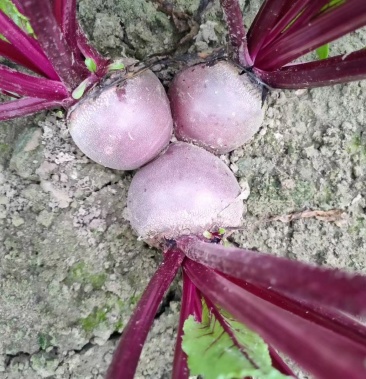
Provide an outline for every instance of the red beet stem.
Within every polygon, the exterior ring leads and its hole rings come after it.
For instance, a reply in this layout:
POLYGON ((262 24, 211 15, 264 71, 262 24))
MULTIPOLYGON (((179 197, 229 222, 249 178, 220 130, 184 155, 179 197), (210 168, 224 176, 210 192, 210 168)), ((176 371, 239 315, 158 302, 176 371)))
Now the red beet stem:
POLYGON ((191 259, 233 277, 266 287, 270 287, 280 293, 295 296, 302 300, 336 308, 354 315, 366 314, 366 277, 359 275, 354 275, 337 270, 317 267, 296 261, 244 249, 234 248, 228 248, 221 245, 212 244, 201 241, 194 237, 182 237, 178 242, 178 247, 191 259))
POLYGON ((36 71, 51 79, 55 80, 59 79, 53 67, 47 57, 45 56, 36 40, 29 36, 14 23, 10 18, 0 11, 0 32, 11 44, 10 46, 7 42, 1 41, 0 50, 0 54, 9 58, 12 56, 16 56, 18 62, 22 63, 24 66, 29 68, 36 67, 36 71), (30 67, 28 62, 32 62, 30 67))
POLYGON ((321 46, 338 38, 363 26, 366 25, 366 2, 363 0, 347 1, 315 16, 304 25, 293 26, 287 34, 260 50, 256 58, 255 65, 258 68, 265 71, 272 71, 278 69, 305 54, 321 46))
POLYGON ((281 13, 291 0, 265 0, 259 11, 256 16, 248 32, 247 41, 248 39, 248 48, 251 57, 254 61, 264 41, 268 34, 280 19, 281 13))
POLYGON ((275 368, 283 374, 290 376, 296 379, 297 377, 293 372, 289 366, 287 365, 276 351, 275 349, 270 346, 269 345, 269 350, 272 361, 272 364, 274 368, 275 368))
POLYGON ((183 275, 183 289, 181 306, 180 317, 177 336, 176 342, 172 376, 172 379, 189 379, 189 370, 187 364, 187 357, 182 348, 183 327, 185 322, 190 315, 194 315, 196 320, 197 319, 195 307, 195 303, 199 300, 196 288, 188 277, 184 272, 183 275))
POLYGON ((279 70, 269 72, 260 70, 255 68, 254 70, 258 76, 267 84, 274 88, 292 89, 318 87, 358 80, 366 79, 366 48, 349 54, 340 55, 323 60, 293 65, 284 67, 279 70))
POLYGON ((344 313, 334 309, 319 305, 315 305, 307 302, 302 301, 296 298, 287 297, 278 293, 271 289, 267 289, 259 286, 224 275, 225 278, 253 294, 285 310, 328 329, 336 333, 344 336, 366 347, 366 326, 355 319, 348 316, 344 313))
POLYGON ((60 27, 62 26, 63 17, 63 13, 64 5, 63 7, 64 0, 51 0, 51 3, 53 11, 54 16, 57 22, 60 27))
POLYGON ((89 74, 89 72, 83 63, 74 56, 73 49, 69 47, 53 14, 50 1, 24 0, 23 5, 26 15, 29 19, 33 29, 37 37, 38 41, 46 55, 52 64, 59 77, 69 90, 76 88, 89 74))
POLYGON ((76 0, 57 0, 55 1, 61 3, 62 8, 61 29, 67 43, 76 45, 76 32, 77 28, 76 11, 76 0))
POLYGON ((86 58, 91 58, 96 62, 97 68, 95 74, 101 77, 105 75, 109 60, 103 57, 95 48, 91 46, 87 38, 81 28, 77 20, 76 13, 76 0, 53 0, 53 11, 56 19, 64 35, 67 42, 72 48, 74 54, 82 60, 86 58))
MULTIPOLYGON (((5 41, 1 40, 0 41, 0 56, 1 56, 13 62, 23 66, 34 72, 47 77, 48 75, 36 64, 35 64, 30 60, 16 48, 11 44, 5 41)), ((55 72, 54 74, 57 79, 57 76, 55 72)))
MULTIPOLYGON (((273 32, 274 31, 270 32, 268 36, 263 43, 262 48, 266 47, 273 41, 283 37, 289 34, 291 34, 294 28, 299 28, 300 26, 304 26, 324 8, 328 3, 329 5, 329 0, 319 0, 316 2, 311 2, 306 5, 306 7, 302 9, 301 13, 298 14, 297 17, 292 20, 280 33, 275 36, 276 38, 271 37, 273 32)), ((300 1, 306 1, 304 0, 297 0, 300 1)))
POLYGON ((87 38, 85 34, 82 30, 80 26, 78 26, 77 31, 77 41, 78 47, 84 57, 92 58, 96 62, 97 70, 95 74, 99 77, 103 77, 107 70, 107 65, 109 64, 110 60, 103 57, 90 43, 87 38))
POLYGON ((145 341, 152 324, 161 300, 168 289, 178 270, 184 258, 184 254, 179 251, 168 251, 163 261, 151 279, 140 300, 133 314, 124 330, 120 341, 107 374, 106 379, 133 379, 141 352, 145 341))
POLYGON ((68 91, 62 83, 58 81, 54 81, 44 78, 40 78, 22 73, 3 65, 0 65, 0 89, 10 92, 16 93, 17 95, 33 97, 50 100, 63 100, 69 96, 68 91))
POLYGON ((65 102, 57 101, 53 101, 42 99, 29 97, 0 103, 0 121, 2 121, 20 117, 25 116, 44 110, 51 109, 65 105, 65 102))
MULTIPOLYGON (((263 47, 270 43, 274 40, 287 28, 291 28, 290 24, 294 22, 311 0, 298 0, 293 3, 286 12, 268 34, 266 38, 264 39, 263 43, 263 47)), ((327 1, 329 0, 322 0, 327 1)))
POLYGON ((234 55, 234 60, 243 66, 246 67, 250 66, 252 62, 248 62, 249 56, 247 48, 246 33, 244 27, 244 23, 242 14, 238 0, 220 0, 220 3, 225 15, 229 34, 230 44, 233 49, 234 55))
POLYGON ((77 34, 78 24, 76 16, 76 0, 54 0, 53 12, 67 44, 70 48, 75 59, 79 62, 80 66, 84 66, 84 59, 80 50, 77 43, 77 34))
POLYGON ((271 304, 253 295, 206 267, 194 261, 186 260, 184 264, 184 270, 200 291, 213 302, 222 307, 234 316, 238 321, 242 322, 254 331, 261 335, 267 343, 279 349, 293 359, 319 379, 363 379, 366 374, 366 368, 364 364, 366 356, 366 349, 361 345, 311 322, 303 319, 271 304))

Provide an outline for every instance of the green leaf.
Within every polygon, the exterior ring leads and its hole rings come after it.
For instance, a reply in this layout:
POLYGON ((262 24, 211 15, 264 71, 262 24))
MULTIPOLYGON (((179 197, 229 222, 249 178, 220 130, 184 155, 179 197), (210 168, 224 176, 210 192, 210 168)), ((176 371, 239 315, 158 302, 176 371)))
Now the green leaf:
POLYGON ((207 230, 203 232, 203 237, 205 237, 207 239, 211 239, 212 237, 212 233, 207 230))
POLYGON ((95 73, 97 69, 97 66, 95 60, 93 58, 89 58, 89 57, 85 59, 85 64, 89 71, 93 73, 95 73))
POLYGON ((108 71, 121 70, 122 70, 126 67, 125 66, 122 62, 118 61, 111 63, 108 67, 108 71))
MULTIPOLYGON (((34 33, 28 18, 21 14, 11 0, 0 0, 0 10, 13 20, 15 24, 19 26, 22 30, 26 32, 26 33, 34 36, 34 33)), ((0 33, 0 38, 4 40, 7 40, 3 37, 0 33)))
POLYGON ((337 6, 342 4, 345 3, 345 0, 330 0, 328 4, 327 4, 321 8, 321 11, 323 11, 329 8, 337 6))
POLYGON ((328 43, 316 49, 316 51, 317 55, 320 60, 327 59, 329 56, 330 47, 329 43, 328 43))
MULTIPOLYGON (((344 3, 345 3, 346 0, 331 0, 319 10, 321 11, 319 12, 323 12, 326 10, 330 8, 338 6, 344 3)), ((288 25, 285 27, 283 31, 285 31, 300 17, 303 12, 304 11, 300 11, 294 18, 294 19, 290 21, 288 25)))
POLYGON ((83 96, 86 89, 89 84, 89 80, 88 78, 79 84, 79 86, 74 89, 72 93, 72 98, 76 100, 78 100, 83 96))
POLYGON ((203 309, 202 322, 197 322, 192 315, 186 320, 183 328, 184 332, 182 345, 183 351, 188 355, 188 365, 191 375, 200 375, 207 379, 234 379, 246 377, 251 377, 254 379, 280 379, 289 378, 273 368, 267 345, 258 335, 250 330, 242 324, 234 320, 232 316, 220 309, 220 312, 228 329, 233 333, 238 344, 235 343, 230 335, 224 329, 219 322, 209 311, 207 306, 203 301, 203 309))
MULTIPOLYGON (((330 44, 328 43, 316 49, 316 51, 317 55, 320 60, 327 59, 329 56, 330 48, 330 44)), ((330 0, 326 5, 321 8, 321 12, 323 12, 330 8, 334 8, 345 3, 345 0, 330 0)))

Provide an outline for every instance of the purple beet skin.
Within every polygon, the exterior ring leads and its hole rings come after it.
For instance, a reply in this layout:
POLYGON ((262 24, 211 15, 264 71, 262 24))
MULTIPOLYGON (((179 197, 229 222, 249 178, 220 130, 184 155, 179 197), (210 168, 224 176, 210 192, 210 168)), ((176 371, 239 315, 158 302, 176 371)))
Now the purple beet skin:
POLYGON ((193 235, 201 234, 206 230, 211 230, 216 227, 237 227, 242 224, 243 204, 239 197, 240 193, 240 188, 235 177, 226 165, 217 157, 201 148, 185 143, 179 142, 169 146, 168 150, 154 161, 139 170, 133 178, 128 195, 128 207, 127 214, 132 226, 141 237, 151 243, 156 244, 164 238, 174 239, 183 234, 193 235))
POLYGON ((71 136, 76 144, 85 155, 104 166, 111 168, 123 170, 132 170, 140 167, 158 155, 168 143, 172 134, 173 126, 169 103, 164 89, 159 80, 150 70, 146 71, 126 80, 121 84, 103 89, 96 89, 89 94, 87 98, 79 103, 70 111, 68 119, 71 136))
POLYGON ((192 142, 213 152, 221 154, 229 152, 249 141, 259 129, 264 117, 264 112, 262 108, 260 88, 250 80, 247 74, 240 75, 240 71, 233 64, 221 61, 212 66, 201 64, 194 66, 185 69, 176 76, 171 86, 169 94, 177 139, 192 142))

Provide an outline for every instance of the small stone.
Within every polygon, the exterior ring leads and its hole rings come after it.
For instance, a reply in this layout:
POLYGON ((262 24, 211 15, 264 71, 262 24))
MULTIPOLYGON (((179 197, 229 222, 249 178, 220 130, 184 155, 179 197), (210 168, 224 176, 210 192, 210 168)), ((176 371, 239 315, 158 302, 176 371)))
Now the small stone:
POLYGON ((230 166, 230 168, 235 175, 237 173, 239 169, 237 165, 238 164, 232 163, 230 166))
POLYGON ((87 284, 86 286, 85 284, 84 291, 85 293, 89 293, 93 291, 93 286, 91 284, 87 284))
POLYGON ((55 371, 59 365, 61 363, 56 359, 51 359, 49 355, 47 353, 41 352, 32 356, 30 359, 33 370, 36 371, 39 376, 39 377, 44 378, 50 377, 50 376, 54 375, 55 371))
POLYGON ((71 199, 66 191, 57 188, 53 186, 51 182, 47 181, 42 181, 41 184, 42 189, 46 192, 49 192, 51 196, 58 204, 59 208, 68 208, 72 200, 71 199))
POLYGON ((44 161, 36 171, 40 178, 45 179, 49 178, 52 173, 54 172, 57 167, 57 165, 56 164, 45 161, 44 161))
POLYGON ((240 186, 242 190, 240 196, 239 194, 239 198, 243 200, 247 200, 250 194, 250 187, 248 182, 245 178, 241 178, 239 182, 239 186, 240 186))
POLYGON ((264 136, 267 132, 267 128, 263 127, 259 132, 260 137, 261 136, 264 136))
POLYGON ((38 180, 38 176, 36 172, 44 158, 43 156, 44 148, 40 143, 40 139, 42 135, 42 130, 39 128, 32 128, 24 130, 20 135, 16 142, 13 154, 12 155, 9 166, 11 169, 17 172, 17 174, 23 178, 33 180, 38 180))
POLYGON ((304 95, 307 91, 307 89, 299 89, 295 91, 295 95, 299 97, 304 95))
POLYGON ((38 215, 37 219, 37 223, 38 223, 46 227, 47 229, 52 223, 54 218, 54 214, 45 210, 44 210, 38 215))
POLYGON ((24 222, 24 219, 18 216, 16 216, 12 218, 12 224, 16 227, 20 226, 20 225, 24 224, 25 220, 24 222))
POLYGON ((68 181, 68 177, 65 173, 61 173, 60 176, 60 181, 64 183, 67 183, 68 181))
POLYGON ((281 180, 281 185, 283 189, 288 190, 294 189, 296 185, 296 182, 292 179, 286 179, 282 181, 281 180))
POLYGON ((94 231, 103 232, 106 230, 107 226, 105 220, 101 219, 94 219, 90 222, 89 227, 90 229, 94 231))
POLYGON ((0 372, 5 372, 6 368, 6 359, 5 355, 1 355, 3 356, 0 356, 0 372))

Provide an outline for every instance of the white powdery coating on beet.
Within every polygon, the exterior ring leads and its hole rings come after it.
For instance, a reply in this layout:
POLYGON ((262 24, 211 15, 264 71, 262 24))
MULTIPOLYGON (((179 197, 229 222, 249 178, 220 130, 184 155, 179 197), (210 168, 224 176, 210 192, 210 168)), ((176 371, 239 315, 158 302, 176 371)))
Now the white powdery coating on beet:
POLYGON ((146 71, 126 81, 119 88, 113 87, 106 89, 96 98, 91 97, 80 103, 69 115, 69 126, 71 135, 75 143, 85 155, 104 166, 111 168, 123 170, 131 170, 140 167, 155 157, 168 143, 172 135, 173 125, 169 102, 164 89, 157 77, 150 71, 146 71))
POLYGON ((179 143, 171 144, 166 152, 155 160, 138 171, 133 179, 128 194, 127 207, 127 214, 132 226, 141 237, 153 244, 163 238, 172 239, 184 234, 200 235, 206 230, 211 230, 215 227, 237 227, 241 225, 243 210, 243 202, 239 199, 240 187, 234 175, 224 163, 217 157, 201 148, 185 143, 179 143))
POLYGON ((239 75, 239 69, 227 62, 219 62, 212 66, 201 64, 185 69, 176 76, 170 88, 169 94, 177 139, 195 143, 213 152, 222 154, 231 151, 249 141, 259 129, 265 116, 261 104, 261 94, 258 86, 252 83, 246 74, 239 75))

